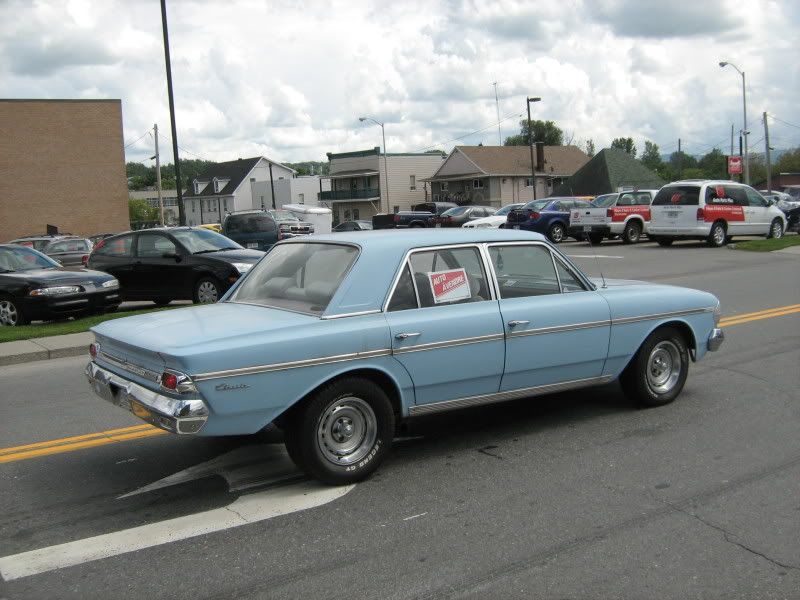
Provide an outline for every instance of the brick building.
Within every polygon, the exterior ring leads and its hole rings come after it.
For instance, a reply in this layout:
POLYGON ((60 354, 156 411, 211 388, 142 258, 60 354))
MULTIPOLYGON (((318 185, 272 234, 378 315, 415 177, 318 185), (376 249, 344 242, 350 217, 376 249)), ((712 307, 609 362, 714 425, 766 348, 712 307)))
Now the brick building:
POLYGON ((59 231, 84 235, 129 230, 128 197, 124 159, 121 100, 5 100, 0 100, 0 225, 0 243, 19 236, 45 233, 47 224, 58 226, 59 231))

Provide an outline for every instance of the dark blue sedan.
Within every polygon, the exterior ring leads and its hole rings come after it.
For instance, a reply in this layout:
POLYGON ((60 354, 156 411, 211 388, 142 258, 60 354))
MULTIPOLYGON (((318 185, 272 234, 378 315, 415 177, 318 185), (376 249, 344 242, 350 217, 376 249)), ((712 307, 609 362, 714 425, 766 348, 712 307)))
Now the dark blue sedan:
POLYGON ((570 230, 570 211, 575 208, 591 208, 591 204, 587 201, 572 197, 553 197, 544 199, 532 201, 526 204, 521 208, 508 212, 507 221, 504 227, 508 229, 519 229, 545 234, 552 243, 559 243, 569 236, 577 238, 582 234, 578 229, 570 230))

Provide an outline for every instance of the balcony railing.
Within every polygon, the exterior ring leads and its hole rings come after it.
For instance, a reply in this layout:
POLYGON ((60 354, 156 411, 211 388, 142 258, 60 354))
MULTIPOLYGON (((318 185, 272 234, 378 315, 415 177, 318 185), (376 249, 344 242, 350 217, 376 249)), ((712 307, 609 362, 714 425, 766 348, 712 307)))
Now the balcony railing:
POLYGON ((361 188, 359 189, 352 189, 329 191, 325 191, 321 192, 320 199, 323 201, 339 201, 362 200, 380 197, 380 188, 361 188))

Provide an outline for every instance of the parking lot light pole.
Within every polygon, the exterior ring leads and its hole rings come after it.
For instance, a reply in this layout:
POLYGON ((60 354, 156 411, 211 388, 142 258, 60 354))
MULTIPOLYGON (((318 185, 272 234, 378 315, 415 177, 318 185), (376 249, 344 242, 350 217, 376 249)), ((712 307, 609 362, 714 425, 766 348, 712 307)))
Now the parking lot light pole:
POLYGON ((750 185, 749 168, 748 132, 747 125, 746 91, 746 84, 745 73, 734 64, 726 61, 721 61, 718 65, 722 68, 729 66, 733 67, 740 75, 742 79, 743 114, 743 129, 742 133, 744 140, 744 183, 750 185))
POLYGON ((384 168, 386 183, 386 188, 387 214, 391 213, 389 198, 389 188, 388 165, 386 151, 385 130, 384 123, 378 121, 370 117, 359 117, 359 122, 370 121, 380 126, 382 130, 383 148, 384 168))
POLYGON ((532 103, 541 101, 541 97, 527 97, 527 104, 528 131, 531 166, 531 175, 533 200, 536 200, 536 192, 535 169, 533 143, 534 145, 530 104, 532 103))

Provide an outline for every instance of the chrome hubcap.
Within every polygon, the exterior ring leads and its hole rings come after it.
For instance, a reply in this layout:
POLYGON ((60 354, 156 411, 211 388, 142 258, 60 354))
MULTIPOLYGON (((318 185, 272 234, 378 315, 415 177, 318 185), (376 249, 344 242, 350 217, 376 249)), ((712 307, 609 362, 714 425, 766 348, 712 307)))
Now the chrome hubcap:
POLYGON ((648 385, 652 391, 658 394, 663 394, 667 393, 673 389, 681 376, 682 364, 679 350, 673 342, 669 341, 662 341, 654 347, 648 359, 647 368, 647 381, 648 385))
POLYGON ((320 419, 317 430, 317 441, 320 452, 329 461, 338 465, 349 465, 364 459, 373 447, 377 438, 377 420, 371 406, 360 398, 352 397, 347 397, 337 400, 327 407, 320 419))
POLYGON ((638 227, 634 225, 631 225, 628 230, 628 237, 629 241, 633 241, 634 242, 638 240, 640 235, 638 227))
POLYGON ((724 229, 720 226, 716 226, 714 230, 713 237, 715 243, 720 244, 724 241, 725 233, 724 229))
POLYGON ((14 304, 6 300, 0 301, 0 324, 7 326, 15 326, 18 321, 18 313, 14 304))
POLYGON ((776 221, 772 226, 772 237, 774 238, 778 238, 782 237, 782 225, 778 222, 776 221))
POLYGON ((563 231, 561 227, 555 226, 557 227, 554 227, 551 233, 552 238, 554 242, 558 242, 562 241, 563 237, 563 231))
POLYGON ((212 283, 207 281, 200 284, 198 291, 198 297, 199 303, 215 303, 218 299, 218 292, 217 287, 212 283))

